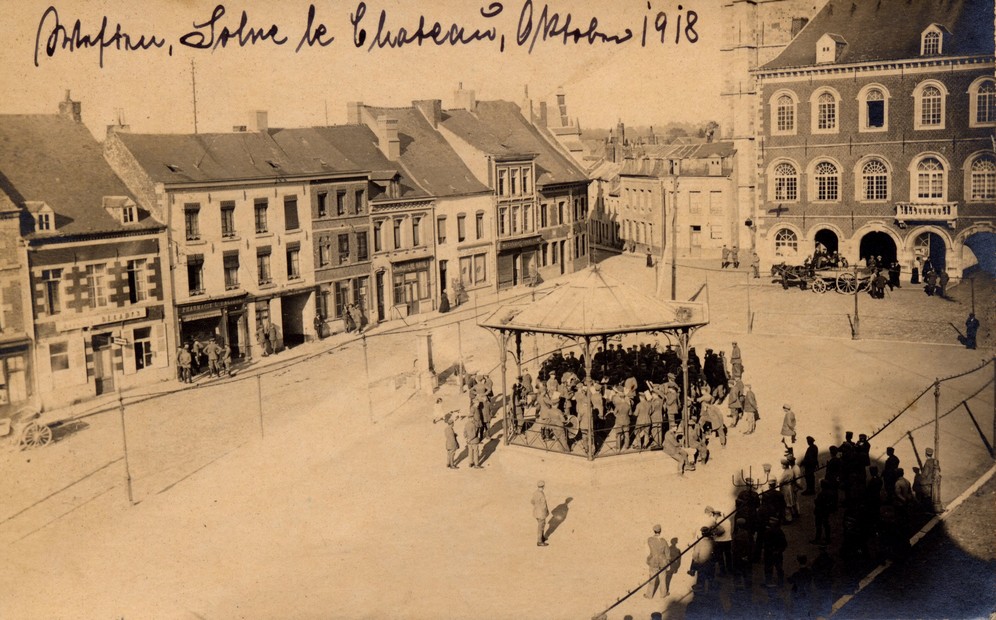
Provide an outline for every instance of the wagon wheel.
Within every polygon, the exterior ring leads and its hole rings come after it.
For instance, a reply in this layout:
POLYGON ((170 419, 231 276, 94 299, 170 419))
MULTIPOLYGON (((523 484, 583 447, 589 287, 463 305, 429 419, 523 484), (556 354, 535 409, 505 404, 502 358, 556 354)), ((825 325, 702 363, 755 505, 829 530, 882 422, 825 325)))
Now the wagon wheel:
POLYGON ((844 294, 853 294, 857 288, 856 278, 852 272, 843 272, 838 275, 836 282, 837 292, 844 294))
POLYGON ((828 288, 826 282, 822 277, 818 277, 812 281, 811 290, 815 293, 822 294, 826 292, 828 288))
POLYGON ((52 440, 52 431, 50 427, 46 425, 42 425, 34 422, 29 422, 22 430, 19 442, 21 449, 39 447, 49 444, 52 440))

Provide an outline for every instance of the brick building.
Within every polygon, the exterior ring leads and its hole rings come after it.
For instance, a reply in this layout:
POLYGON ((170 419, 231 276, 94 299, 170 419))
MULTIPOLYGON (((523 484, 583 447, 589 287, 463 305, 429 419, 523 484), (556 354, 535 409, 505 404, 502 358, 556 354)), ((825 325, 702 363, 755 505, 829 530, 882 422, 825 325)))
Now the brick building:
MULTIPOLYGON (((385 240, 378 257, 383 256, 380 274, 392 284, 385 292, 386 303, 400 314, 436 309, 444 292, 451 305, 457 303, 456 288, 470 291, 494 288, 494 238, 492 232, 491 190, 475 177, 438 131, 443 116, 441 100, 420 100, 405 108, 378 108, 351 102, 348 109, 349 122, 365 123, 370 129, 389 128, 392 120, 397 122, 398 163, 432 199, 432 218, 419 220, 418 240, 432 256, 415 256, 417 249, 394 251, 385 240), (429 290, 419 291, 420 278, 424 278, 429 290)), ((431 211, 416 204, 407 209, 386 206, 378 212, 382 230, 390 230, 391 240, 397 218, 425 217, 431 211)), ((401 220, 400 231, 408 231, 414 241, 413 221, 401 220)), ((388 135, 383 141, 378 135, 378 144, 391 143, 388 135)))
POLYGON ((996 216, 996 164, 992 142, 996 119, 992 3, 977 1, 882 0, 876 3, 855 3, 832 0, 815 16, 784 51, 757 71, 760 149, 757 222, 758 250, 763 262, 800 263, 819 243, 853 261, 879 255, 887 262, 898 258, 905 273, 927 258, 955 278, 978 260, 972 250, 991 242, 996 216))
MULTIPOLYGON (((0 168, 3 174, 3 191, 19 210, 30 280, 23 282, 28 288, 33 325, 34 353, 33 374, 41 407, 53 407, 127 386, 161 380, 173 376, 172 351, 167 338, 172 306, 164 271, 166 246, 163 225, 138 203, 135 196, 104 161, 100 146, 81 121, 81 105, 68 97, 59 104, 60 115, 0 115, 0 168)), ((12 366, 10 356, 5 361, 9 393, 22 380, 10 376, 26 369, 23 361, 12 366)))
POLYGON ((491 188, 493 195, 493 234, 496 239, 495 283, 498 290, 532 281, 537 274, 545 280, 576 271, 588 265, 588 179, 582 169, 523 115, 518 105, 505 101, 478 101, 473 91, 460 88, 455 93, 455 106, 441 114, 440 133, 479 181, 491 188))
POLYGON ((9 417, 26 405, 30 405, 34 393, 33 328, 26 246, 21 239, 21 220, 22 210, 5 194, 0 191, 0 417, 9 417))

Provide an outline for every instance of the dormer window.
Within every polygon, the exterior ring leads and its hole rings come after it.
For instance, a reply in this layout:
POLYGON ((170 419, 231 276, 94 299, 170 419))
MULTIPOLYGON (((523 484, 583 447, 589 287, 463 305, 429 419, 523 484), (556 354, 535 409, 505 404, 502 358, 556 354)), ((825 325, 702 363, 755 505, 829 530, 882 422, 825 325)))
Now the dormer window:
POLYGON ((38 231, 48 231, 52 230, 52 218, 50 213, 45 212, 41 212, 36 215, 36 226, 38 231))
POLYGON ((816 60, 817 64, 832 63, 839 61, 846 45, 846 42, 842 36, 836 34, 826 33, 817 40, 816 47, 816 60))
POLYGON ((123 224, 129 224, 137 222, 137 207, 133 205, 122 207, 121 212, 121 220, 123 224))
POLYGON ((929 56, 938 55, 943 53, 943 37, 946 31, 944 27, 938 24, 932 24, 923 31, 921 38, 921 56, 929 56))
POLYGON ((36 232, 52 232, 55 228, 55 215, 53 210, 46 203, 38 201, 28 201, 24 204, 34 220, 36 232))

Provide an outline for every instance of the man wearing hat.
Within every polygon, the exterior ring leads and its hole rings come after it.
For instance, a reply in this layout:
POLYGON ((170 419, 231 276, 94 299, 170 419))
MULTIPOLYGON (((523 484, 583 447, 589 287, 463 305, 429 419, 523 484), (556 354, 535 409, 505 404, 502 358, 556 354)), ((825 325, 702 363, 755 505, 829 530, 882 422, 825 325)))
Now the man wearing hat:
POLYGON ((481 436, 480 438, 481 426, 477 419, 474 415, 469 415, 464 427, 464 437, 467 445, 469 458, 471 462, 469 467, 480 469, 480 446, 481 436))
POLYGON ((444 429, 445 445, 447 453, 447 467, 451 469, 457 469, 455 458, 456 453, 459 448, 459 446, 454 428, 454 420, 452 416, 446 416, 444 429))
MULTIPOLYGON (((650 580, 647 585, 647 590, 643 596, 648 599, 653 597, 660 584, 660 573, 668 564, 667 558, 668 544, 661 536, 661 526, 658 524, 653 527, 654 534, 647 539, 649 554, 646 561, 648 566, 650 580)), ((662 598, 667 595, 666 591, 662 593, 662 598)))
POLYGON ((545 535, 546 520, 549 515, 549 511, 544 491, 545 485, 544 481, 540 480, 537 484, 537 488, 532 497, 533 514, 537 522, 538 529, 537 532, 537 546, 548 546, 545 535))
POLYGON ((730 358, 732 379, 740 379, 743 373, 742 357, 741 352, 736 341, 732 342, 732 346, 730 358))
POLYGON ((763 546, 763 553, 765 586, 770 588, 783 585, 784 580, 783 554, 787 546, 787 541, 784 533, 780 525, 780 520, 774 516, 768 519, 768 526, 764 533, 763 546), (777 584, 772 580, 777 572, 777 584))
POLYGON ((926 457, 921 470, 921 475, 923 482, 923 486, 925 490, 929 489, 929 497, 923 499, 924 508, 928 512, 932 512, 936 513, 943 510, 940 499, 940 469, 939 462, 934 457, 934 450, 929 447, 925 450, 926 457))
POLYGON ((799 517, 798 496, 800 485, 792 465, 792 461, 788 457, 781 460, 782 471, 779 480, 785 505, 785 509, 783 512, 786 523, 790 523, 799 517))
POLYGON ((783 437, 782 443, 787 447, 789 445, 785 442, 785 438, 791 438, 791 443, 796 443, 796 415, 792 410, 791 405, 786 403, 783 406, 784 415, 781 433, 783 437))
POLYGON ((743 414, 746 418, 746 429, 744 432, 745 435, 754 433, 756 427, 756 423, 759 418, 757 401, 750 384, 744 385, 743 402, 743 414))
POLYGON ((728 403, 729 415, 733 420, 732 426, 736 427, 740 420, 744 410, 744 402, 745 398, 743 382, 739 379, 729 379, 728 403))

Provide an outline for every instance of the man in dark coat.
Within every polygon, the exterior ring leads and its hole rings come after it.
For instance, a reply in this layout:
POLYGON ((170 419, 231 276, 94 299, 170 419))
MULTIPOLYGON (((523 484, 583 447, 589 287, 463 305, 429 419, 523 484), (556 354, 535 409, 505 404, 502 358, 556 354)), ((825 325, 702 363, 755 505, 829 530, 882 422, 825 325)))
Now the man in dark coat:
POLYGON ((806 439, 808 446, 806 451, 800 463, 803 470, 806 482, 806 490, 801 494, 806 495, 815 495, 816 491, 815 475, 819 465, 819 461, 818 457, 819 451, 814 438, 807 435, 806 439))
POLYGON ((959 337, 959 341, 968 349, 976 349, 976 345, 977 335, 980 323, 975 314, 971 311, 966 321, 966 333, 964 337, 959 337))
POLYGON ((781 586, 784 581, 783 554, 787 546, 787 540, 780 524, 780 519, 771 516, 768 522, 768 526, 764 534, 763 551, 765 586, 770 587, 781 586), (777 573, 777 584, 772 580, 777 573))

